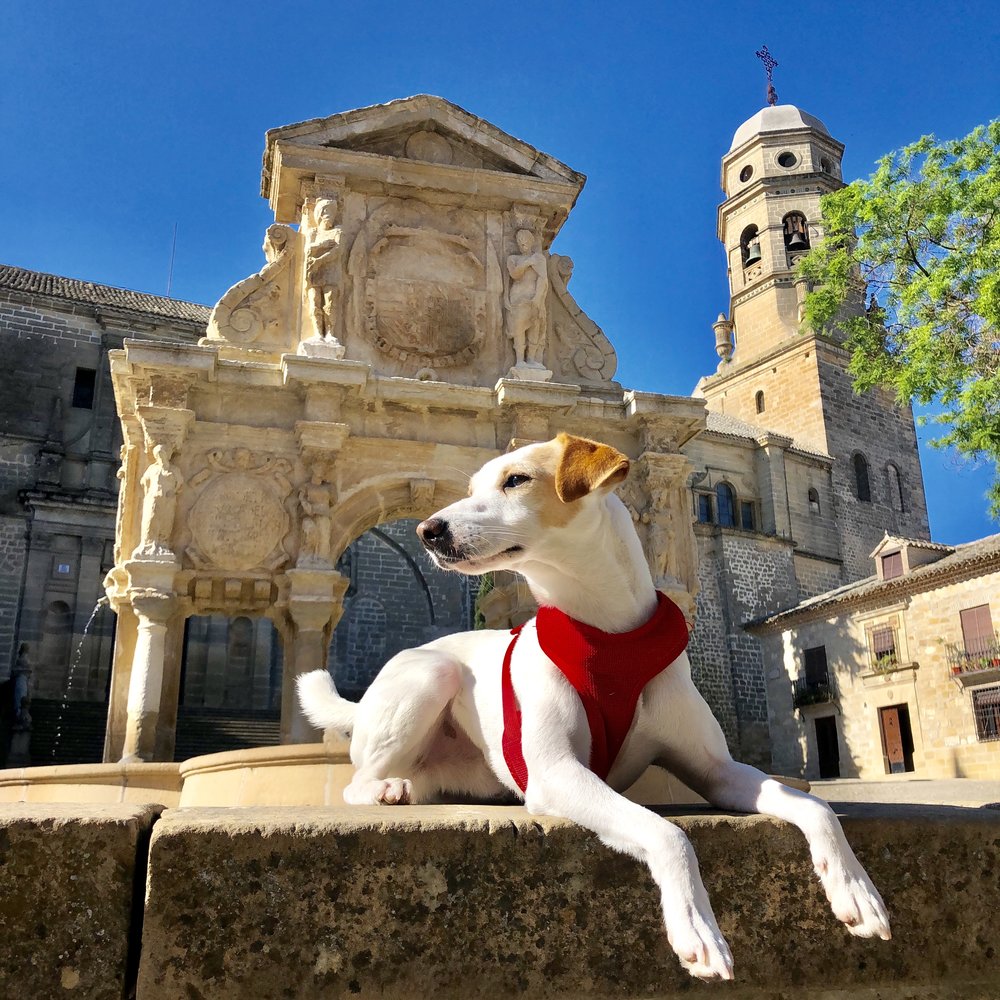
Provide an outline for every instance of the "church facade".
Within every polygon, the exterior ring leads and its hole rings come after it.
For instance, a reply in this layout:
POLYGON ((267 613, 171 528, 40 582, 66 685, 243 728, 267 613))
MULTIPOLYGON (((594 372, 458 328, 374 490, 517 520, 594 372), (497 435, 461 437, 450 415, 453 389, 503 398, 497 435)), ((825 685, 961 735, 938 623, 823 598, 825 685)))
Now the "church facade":
MULTIPOLYGON (((472 356, 491 351, 489 366, 502 376, 512 349, 511 384, 551 401, 544 421, 522 419, 511 441, 554 431, 570 395, 558 385, 583 386, 601 406, 645 404, 613 382, 614 352, 605 334, 577 308, 567 290, 571 261, 544 252, 566 203, 548 216, 522 201, 488 218, 485 257, 470 231, 434 238, 432 248, 455 281, 444 338, 417 373, 407 367, 424 333, 406 328, 407 296, 429 258, 410 247, 425 240, 422 217, 406 201, 357 217, 344 273, 360 276, 345 299, 329 274, 352 200, 308 193, 309 222, 297 231, 281 224, 269 229, 265 269, 226 292, 215 309, 9 267, 0 268, 0 332, 10 361, 0 416, 0 676, 10 697, 24 688, 45 712, 34 711, 33 763, 75 758, 59 751, 59 729, 81 705, 107 715, 115 614, 100 604, 106 574, 122 559, 115 549, 120 430, 107 357, 127 340, 154 345, 191 345, 223 328, 230 343, 279 341, 279 328, 246 304, 288 293, 280 269, 300 266, 307 293, 301 308, 316 345, 299 353, 338 360, 337 317, 351 309, 371 336, 364 360, 425 382, 483 385, 472 356), (532 311, 531 281, 548 289, 547 341, 532 311), (286 254, 288 242, 307 238, 301 258, 286 254), (504 330, 510 345, 482 334, 504 330)), ((870 573, 868 554, 886 532, 918 540, 929 535, 912 414, 879 392, 855 396, 846 371, 847 355, 837 333, 801 330, 804 287, 794 274, 797 257, 823 236, 818 197, 841 184, 841 146, 818 120, 791 106, 767 107, 741 126, 723 160, 718 230, 725 252, 732 300, 714 327, 720 365, 677 410, 701 415, 702 432, 659 443, 642 439, 642 475, 621 488, 654 564, 660 551, 683 549, 692 523, 696 553, 686 589, 696 594, 691 652, 695 675, 738 756, 769 766, 768 677, 760 642, 742 626, 870 573), (686 458, 681 505, 671 478, 659 470, 686 458)), ((347 583, 328 659, 342 689, 358 695, 383 658, 405 646, 472 624, 476 596, 457 578, 437 576, 416 544, 404 517, 369 529, 337 555, 337 572, 347 583)), ((536 197, 583 185, 569 168, 484 124, 489 148, 460 143, 444 124, 463 121, 437 98, 389 104, 390 115, 368 109, 270 132, 265 174, 279 218, 297 216, 286 181, 304 184, 287 151, 324 127, 352 137, 343 162, 359 152, 405 165, 414 187, 451 170, 510 172, 506 158, 521 156, 536 197), (405 129, 422 115, 439 124, 405 129)), ((246 723, 236 740, 276 739, 283 667, 280 636, 261 614, 209 615, 188 617, 181 641, 180 715, 246 723)), ((483 604, 507 605, 492 621, 514 620, 529 610, 517 587, 483 587, 483 604)), ((685 574, 664 557, 658 572, 676 584, 685 574)), ((224 747, 183 742, 180 722, 176 751, 224 747)), ((323 557, 325 542, 302 538, 313 557, 323 557)), ((239 455, 216 459, 233 476, 239 455)), ((415 501, 427 487, 410 478, 415 501)), ((498 200, 507 177, 492 178, 498 200)))

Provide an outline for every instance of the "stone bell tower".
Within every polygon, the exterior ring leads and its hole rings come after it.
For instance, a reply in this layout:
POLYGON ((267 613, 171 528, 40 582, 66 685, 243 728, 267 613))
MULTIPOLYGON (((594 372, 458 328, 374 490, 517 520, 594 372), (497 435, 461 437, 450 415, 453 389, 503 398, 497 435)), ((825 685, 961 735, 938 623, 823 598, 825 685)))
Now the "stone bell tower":
POLYGON ((820 197, 843 186, 841 164, 844 147, 817 118, 792 105, 771 104, 739 126, 722 161, 721 181, 725 197, 718 211, 718 235, 725 248, 730 295, 730 309, 713 324, 720 363, 716 373, 698 384, 709 410, 761 427, 760 448, 766 453, 770 479, 783 478, 774 468, 778 450, 789 448, 832 458, 832 480, 825 490, 810 482, 797 496, 797 484, 785 483, 792 518, 778 534, 791 532, 800 550, 809 551, 809 537, 798 537, 805 530, 837 542, 844 581, 867 577, 872 570, 869 554, 886 530, 912 537, 928 537, 927 513, 912 413, 880 389, 856 396, 847 367, 849 357, 839 330, 814 331, 803 326, 806 282, 796 274, 796 262, 823 237, 820 197))

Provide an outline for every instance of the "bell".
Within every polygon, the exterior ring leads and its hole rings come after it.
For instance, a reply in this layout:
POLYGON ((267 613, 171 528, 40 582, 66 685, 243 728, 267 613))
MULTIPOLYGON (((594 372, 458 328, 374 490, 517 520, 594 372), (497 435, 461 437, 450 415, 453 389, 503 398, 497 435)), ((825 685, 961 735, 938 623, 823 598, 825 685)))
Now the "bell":
POLYGON ((761 257, 760 243, 758 239, 754 239, 747 245, 747 255, 743 266, 747 267, 760 261, 761 257))
POLYGON ((792 233, 787 245, 787 249, 793 252, 807 250, 809 247, 803 233, 797 231, 792 233))

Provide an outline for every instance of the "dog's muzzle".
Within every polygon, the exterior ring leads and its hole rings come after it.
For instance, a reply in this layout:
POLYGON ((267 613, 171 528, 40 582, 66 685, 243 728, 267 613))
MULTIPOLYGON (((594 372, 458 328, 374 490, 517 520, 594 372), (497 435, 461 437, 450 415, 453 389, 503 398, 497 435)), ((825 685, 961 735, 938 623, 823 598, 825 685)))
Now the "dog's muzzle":
POLYGON ((451 554, 452 544, 452 536, 448 522, 438 517, 432 517, 421 522, 416 529, 417 534, 424 546, 433 552, 439 552, 443 554, 451 554))

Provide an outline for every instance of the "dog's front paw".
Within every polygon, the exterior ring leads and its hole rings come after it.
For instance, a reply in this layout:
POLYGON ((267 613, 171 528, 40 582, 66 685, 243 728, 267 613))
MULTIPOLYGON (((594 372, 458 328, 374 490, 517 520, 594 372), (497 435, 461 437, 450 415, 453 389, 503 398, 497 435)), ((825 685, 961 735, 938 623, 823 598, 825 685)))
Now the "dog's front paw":
POLYGON ((851 934, 860 937, 877 937, 887 940, 891 939, 889 920, 885 905, 878 891, 864 869, 852 854, 849 858, 814 858, 815 869, 821 881, 834 915, 845 924, 851 934))
POLYGON ((684 968, 694 977, 706 980, 718 979, 733 980, 733 960, 729 947, 718 926, 706 898, 706 911, 704 915, 694 906, 683 907, 683 912, 674 914, 665 905, 664 910, 668 940, 684 968))
POLYGON ((411 804, 413 795, 412 784, 408 779, 394 778, 363 781, 361 784, 352 782, 344 791, 345 803, 352 805, 404 805, 411 804))

